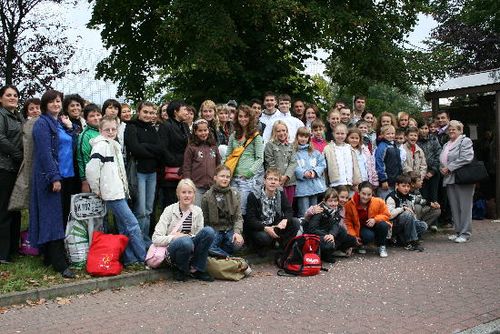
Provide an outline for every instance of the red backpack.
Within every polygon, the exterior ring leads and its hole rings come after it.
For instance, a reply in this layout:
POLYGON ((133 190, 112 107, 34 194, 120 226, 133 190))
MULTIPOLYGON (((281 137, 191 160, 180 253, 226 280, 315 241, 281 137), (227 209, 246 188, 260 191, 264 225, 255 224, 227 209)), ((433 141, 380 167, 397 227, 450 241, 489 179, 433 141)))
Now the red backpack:
POLYGON ((129 239, 124 235, 119 235, 105 234, 96 230, 93 234, 92 243, 89 250, 87 260, 87 271, 90 275, 97 276, 110 276, 119 275, 124 267, 120 262, 120 258, 126 247, 129 239))
POLYGON ((317 275, 322 269, 322 263, 320 253, 320 237, 312 234, 303 234, 292 239, 287 245, 282 255, 278 258, 277 263, 278 267, 282 269, 277 274, 284 273, 299 276, 310 276, 317 275))

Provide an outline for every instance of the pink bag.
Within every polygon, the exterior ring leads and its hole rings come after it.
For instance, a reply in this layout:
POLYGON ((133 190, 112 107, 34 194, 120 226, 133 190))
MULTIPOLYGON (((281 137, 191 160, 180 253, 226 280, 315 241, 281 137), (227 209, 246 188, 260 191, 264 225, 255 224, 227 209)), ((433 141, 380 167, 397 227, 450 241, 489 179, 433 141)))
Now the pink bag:
POLYGON ((152 243, 148 250, 145 261, 147 266, 151 268, 158 268, 165 259, 166 257, 167 247, 161 246, 156 246, 152 243))
MULTIPOLYGON (((151 268, 158 268, 165 259, 166 258, 167 248, 166 246, 156 246, 152 243, 147 252, 145 261, 147 266, 151 268)), ((190 210, 186 211, 174 227, 170 234, 175 234, 181 226, 182 224, 191 212, 191 208, 190 210)))
POLYGON ((29 237, 28 230, 24 230, 26 231, 22 231, 20 235, 21 239, 21 245, 19 251, 20 254, 31 256, 38 256, 39 254, 39 250, 31 245, 29 241, 29 237))

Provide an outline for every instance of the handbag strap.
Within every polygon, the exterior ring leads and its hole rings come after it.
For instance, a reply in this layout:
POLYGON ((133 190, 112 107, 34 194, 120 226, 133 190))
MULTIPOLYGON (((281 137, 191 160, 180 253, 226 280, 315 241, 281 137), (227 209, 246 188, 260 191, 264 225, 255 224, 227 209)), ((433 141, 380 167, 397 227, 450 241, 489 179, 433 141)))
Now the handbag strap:
POLYGON ((259 132, 256 131, 255 133, 246 140, 243 146, 244 149, 249 145, 258 134, 259 132))
POLYGON ((170 233, 170 235, 172 235, 177 232, 179 228, 180 228, 182 224, 187 218, 191 213, 192 212, 191 209, 189 209, 185 212, 184 212, 182 216, 179 220, 174 228, 170 233))

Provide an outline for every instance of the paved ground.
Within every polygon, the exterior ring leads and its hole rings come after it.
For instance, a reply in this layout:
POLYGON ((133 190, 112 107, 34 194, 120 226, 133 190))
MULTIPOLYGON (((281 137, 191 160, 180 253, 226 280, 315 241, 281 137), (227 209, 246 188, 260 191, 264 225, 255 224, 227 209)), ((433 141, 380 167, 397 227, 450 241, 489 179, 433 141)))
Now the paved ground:
POLYGON ((118 332, 137 333, 226 333, 230 332, 259 333, 322 333, 454 333, 500 318, 500 223, 474 222, 474 236, 469 244, 455 244, 447 241, 444 233, 429 237, 425 243, 427 252, 419 253, 390 248, 388 259, 381 259, 373 253, 338 261, 329 272, 310 278, 276 277, 276 269, 270 265, 254 266, 255 276, 238 282, 217 282, 205 284, 198 282, 177 283, 170 281, 74 297, 69 300, 50 301, 37 306, 11 309, 0 316, 0 333, 114 333, 118 332))

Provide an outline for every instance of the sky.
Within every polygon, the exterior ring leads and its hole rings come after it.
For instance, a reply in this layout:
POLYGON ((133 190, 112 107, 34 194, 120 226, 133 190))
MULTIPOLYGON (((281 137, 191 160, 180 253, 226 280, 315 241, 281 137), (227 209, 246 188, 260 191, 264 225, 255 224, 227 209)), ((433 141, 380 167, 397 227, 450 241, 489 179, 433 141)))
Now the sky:
MULTIPOLYGON (((100 80, 93 80, 94 72, 95 67, 99 61, 107 55, 108 51, 103 47, 100 36, 100 32, 97 30, 86 29, 86 25, 91 16, 91 5, 86 1, 80 1, 75 7, 71 6, 60 6, 54 9, 60 13, 60 19, 71 27, 67 32, 70 38, 75 38, 75 36, 81 36, 77 53, 70 67, 76 70, 83 67, 88 69, 88 72, 77 77, 68 77, 55 84, 66 93, 78 92, 87 99, 100 104, 106 99, 115 96, 116 92, 116 86, 114 83, 100 80)), ((411 45, 418 47, 424 47, 423 40, 428 37, 432 29, 436 27, 436 23, 430 16, 420 15, 418 23, 408 39, 411 45)), ((311 75, 316 74, 322 74, 325 69, 323 63, 312 61, 306 62, 306 73, 311 75)), ((326 53, 317 55, 321 58, 326 58, 326 53)), ((117 98, 122 102, 124 98, 117 98)))

